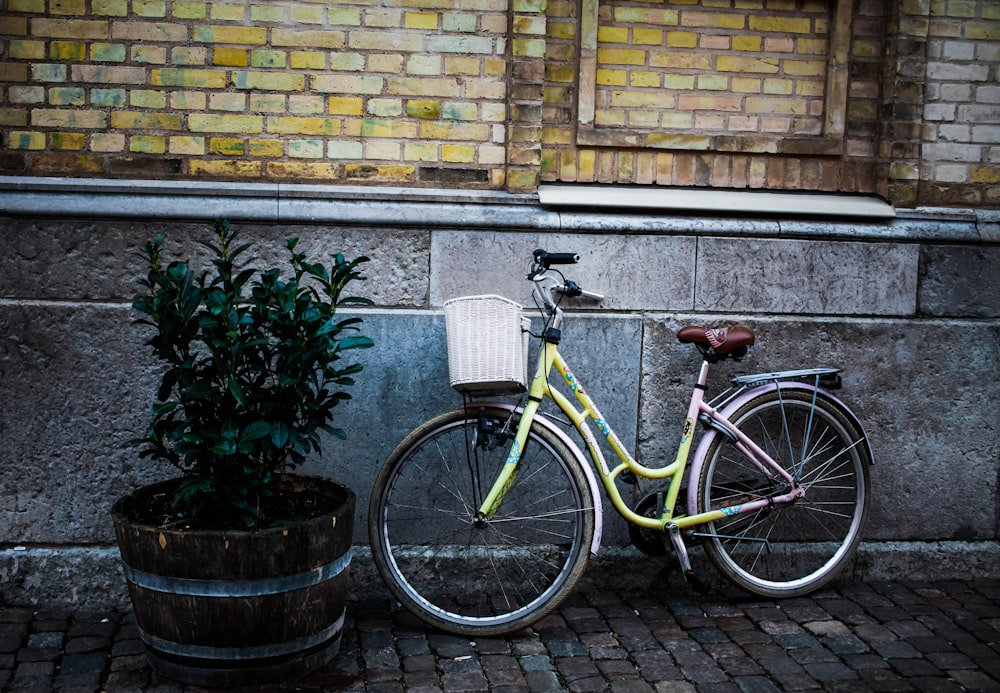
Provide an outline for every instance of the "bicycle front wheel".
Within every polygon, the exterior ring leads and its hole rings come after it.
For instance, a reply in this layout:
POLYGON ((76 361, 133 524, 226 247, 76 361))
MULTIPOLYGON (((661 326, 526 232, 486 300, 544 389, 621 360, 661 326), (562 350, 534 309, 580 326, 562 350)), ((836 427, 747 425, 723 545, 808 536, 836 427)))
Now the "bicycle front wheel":
POLYGON ((793 597, 810 593, 831 581, 851 558, 861 538, 870 507, 869 449, 862 433, 832 400, 810 390, 774 389, 750 401, 731 416, 730 421, 793 476, 805 494, 793 502, 771 505, 755 512, 736 513, 737 508, 751 501, 778 497, 791 489, 782 477, 764 472, 720 434, 709 448, 700 476, 698 493, 701 512, 730 508, 735 514, 709 524, 703 534, 706 553, 721 573, 748 592, 767 597, 793 597))
POLYGON ((574 587, 586 566, 594 531, 594 502, 587 480, 571 452, 556 435, 536 423, 531 428, 514 482, 493 517, 476 517, 479 507, 506 461, 519 420, 518 413, 496 407, 474 408, 453 411, 426 422, 406 437, 388 457, 375 482, 369 507, 369 533, 375 564, 390 590, 408 609, 431 626, 466 636, 488 636, 513 632, 534 623, 559 605, 574 587))

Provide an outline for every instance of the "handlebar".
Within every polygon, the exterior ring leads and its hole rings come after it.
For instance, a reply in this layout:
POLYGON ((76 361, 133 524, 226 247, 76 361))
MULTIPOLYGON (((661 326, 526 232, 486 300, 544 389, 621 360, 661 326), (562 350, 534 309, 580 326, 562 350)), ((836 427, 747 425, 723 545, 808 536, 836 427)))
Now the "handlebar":
POLYGON ((575 253, 557 253, 549 252, 543 249, 538 249, 533 252, 533 262, 527 279, 534 281, 536 297, 541 299, 541 304, 546 310, 559 311, 556 304, 551 295, 557 293, 569 297, 581 297, 596 301, 604 300, 604 296, 598 293, 584 290, 577 285, 575 281, 564 278, 559 272, 559 280, 551 274, 546 274, 552 265, 575 264, 580 261, 580 256, 575 253))
POLYGON ((543 249, 536 249, 533 255, 536 263, 547 269, 552 265, 557 264, 577 264, 580 260, 580 255, 573 253, 551 253, 543 249))

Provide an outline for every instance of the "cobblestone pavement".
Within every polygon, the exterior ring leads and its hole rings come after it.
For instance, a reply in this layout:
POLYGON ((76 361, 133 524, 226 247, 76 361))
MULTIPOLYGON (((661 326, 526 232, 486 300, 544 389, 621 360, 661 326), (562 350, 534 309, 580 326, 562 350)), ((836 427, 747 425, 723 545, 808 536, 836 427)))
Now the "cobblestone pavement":
MULTIPOLYGON (((898 582, 869 584, 845 583, 805 598, 775 602, 728 595, 697 596, 681 593, 577 593, 559 611, 530 629, 506 638, 483 639, 476 642, 428 630, 407 613, 385 601, 351 601, 340 656, 324 670, 295 681, 253 690, 407 692, 442 691, 613 691, 617 693, 684 691, 1000 691, 1000 581, 954 581, 916 584, 898 582)), ((177 685, 150 672, 130 613, 99 613, 0 605, 0 689, 14 691, 193 693, 202 689, 177 685)))

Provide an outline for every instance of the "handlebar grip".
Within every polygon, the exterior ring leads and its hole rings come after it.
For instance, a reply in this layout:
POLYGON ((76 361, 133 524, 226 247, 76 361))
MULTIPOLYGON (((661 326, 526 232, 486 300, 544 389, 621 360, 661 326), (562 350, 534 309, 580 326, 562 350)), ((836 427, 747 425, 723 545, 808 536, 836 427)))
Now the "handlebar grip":
POLYGON ((573 253, 554 253, 546 251, 543 249, 537 249, 534 253, 534 260, 547 268, 552 265, 563 264, 577 264, 580 260, 580 255, 573 253))

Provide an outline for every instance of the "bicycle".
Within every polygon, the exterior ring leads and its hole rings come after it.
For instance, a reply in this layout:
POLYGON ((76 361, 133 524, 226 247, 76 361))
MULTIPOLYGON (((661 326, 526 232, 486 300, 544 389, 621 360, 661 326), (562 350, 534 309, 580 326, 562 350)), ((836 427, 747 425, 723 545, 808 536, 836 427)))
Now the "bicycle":
POLYGON ((691 586, 706 592, 707 580, 692 569, 686 541, 700 540, 708 557, 722 575, 749 593, 770 598, 795 597, 813 592, 832 580, 851 558, 861 538, 869 511, 871 447, 857 416, 829 391, 841 385, 839 368, 819 368, 733 377, 731 387, 707 402, 705 396, 710 364, 743 358, 756 338, 745 326, 715 329, 687 325, 677 332, 678 341, 695 345, 703 359, 690 400, 675 461, 659 468, 642 465, 626 449, 558 350, 565 316, 559 304, 563 297, 604 298, 566 278, 553 266, 577 263, 578 255, 537 250, 528 274, 544 322, 538 364, 523 404, 467 400, 462 408, 432 418, 407 435, 388 456, 373 485, 368 520, 374 563, 393 595, 420 619, 435 628, 472 637, 506 634, 531 625, 557 607, 571 592, 600 544, 603 513, 601 486, 617 512, 629 522, 632 541, 644 552, 658 554, 672 548, 691 586), (634 483, 637 477, 666 484, 630 509, 617 483, 634 483), (610 466, 587 422, 592 420, 620 461, 610 466), (568 421, 539 410, 544 398, 552 401, 568 421), (577 430, 590 461, 558 423, 577 430), (552 381, 553 371, 575 396, 576 405, 552 381), (687 473, 697 425, 704 429, 687 473))

